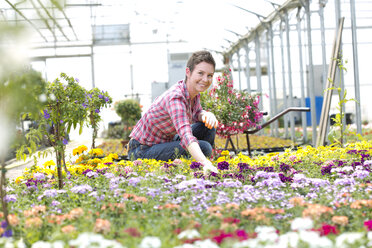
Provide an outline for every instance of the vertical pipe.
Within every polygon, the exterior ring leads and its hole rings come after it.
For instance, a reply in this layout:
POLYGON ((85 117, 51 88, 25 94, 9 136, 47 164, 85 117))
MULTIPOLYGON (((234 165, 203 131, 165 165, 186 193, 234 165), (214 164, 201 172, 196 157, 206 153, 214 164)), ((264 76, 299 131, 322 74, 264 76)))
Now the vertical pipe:
MULTIPOLYGON (((287 61, 288 69, 289 97, 289 103, 290 107, 293 107, 294 106, 293 101, 293 94, 292 75, 291 61, 290 42, 290 30, 288 17, 288 13, 286 11, 285 14, 285 21, 287 46, 287 61)), ((293 112, 291 112, 290 115, 290 124, 291 136, 291 140, 294 141, 295 139, 295 126, 293 112)))
POLYGON ((249 54, 250 50, 248 42, 247 43, 245 47, 244 45, 246 52, 246 75, 247 89, 248 93, 251 93, 250 75, 250 63, 249 54))
MULTIPOLYGON (((284 49, 283 36, 282 23, 281 21, 280 28, 280 42, 281 49, 282 67, 282 71, 283 89, 283 110, 284 110, 288 107, 287 100, 286 84, 285 71, 285 64, 284 49)), ((287 115, 285 115, 283 116, 284 122, 284 132, 285 130, 284 138, 288 138, 288 120, 287 115)))
POLYGON ((94 49, 92 44, 91 47, 91 67, 92 83, 92 88, 95 88, 95 74, 94 70, 95 72, 94 67, 94 49))
MULTIPOLYGON (((262 73, 261 72, 261 61, 260 48, 260 44, 259 35, 257 31, 256 33, 255 40, 255 44, 256 62, 256 69, 257 87, 257 92, 260 94, 262 94, 262 90, 261 77, 262 73)), ((263 98, 261 95, 260 99, 261 98, 259 102, 259 109, 262 110, 263 108, 263 98)))
POLYGON ((352 37, 353 56, 354 74, 354 81, 355 95, 356 103, 355 101, 356 113, 356 118, 357 132, 358 134, 362 134, 361 122, 361 118, 360 97, 360 90, 359 73, 358 56, 358 52, 357 45, 358 45, 356 29, 357 29, 356 23, 355 8, 355 0, 350 0, 351 21, 352 37))
MULTIPOLYGON (((270 23, 270 40, 271 58, 272 77, 273 87, 273 98, 274 114, 276 114, 278 113, 277 104, 277 98, 276 85, 275 68, 274 49, 274 37, 272 24, 270 23)), ((278 137, 278 123, 276 120, 274 123, 274 133, 275 137, 278 137)))
POLYGON ((325 87, 327 83, 327 71, 326 52, 325 32, 324 15, 324 10, 325 4, 326 4, 324 0, 319 0, 319 11, 320 21, 321 37, 322 57, 322 80, 323 90, 325 90, 325 87))
POLYGON ((310 0, 306 0, 305 3, 305 7, 307 27, 308 50, 309 60, 309 89, 310 99, 311 111, 312 133, 312 142, 314 147, 316 145, 317 131, 316 109, 315 99, 314 90, 315 92, 314 85, 314 70, 313 66, 312 49, 311 25, 310 1, 310 0))
MULTIPOLYGON (((340 0, 335 0, 335 13, 336 21, 335 19, 336 29, 337 29, 341 15, 341 9, 340 0)), ((339 74, 341 78, 338 80, 340 80, 339 84, 340 83, 339 87, 341 88, 341 95, 344 95, 345 90, 344 77, 344 72, 340 70, 339 74)), ((343 127, 346 127, 346 115, 343 116, 342 121, 343 127)), ((342 38, 340 41, 340 51, 343 51, 343 47, 342 38)), ((342 103, 342 112, 345 113, 345 103, 342 103)), ((327 130, 329 130, 330 122, 331 121, 328 121, 327 130)), ((339 70, 337 66, 335 71, 339 70)))
MULTIPOLYGON (((274 116, 275 115, 273 105, 273 92, 274 90, 272 86, 272 82, 271 65, 271 57, 269 43, 269 28, 266 32, 266 47, 267 65, 267 75, 269 86, 269 100, 270 112, 270 116, 274 116)), ((274 129, 274 123, 271 123, 270 126, 270 134, 273 135, 274 129)))
MULTIPOLYGON (((305 107, 306 103, 305 102, 305 89, 304 78, 303 63, 302 44, 301 32, 301 28, 300 9, 297 15, 297 28, 298 38, 299 58, 299 63, 301 87, 301 107, 305 107)), ((306 112, 301 112, 302 118, 303 138, 303 142, 306 143, 307 141, 307 121, 306 112)))
POLYGON ((237 55, 238 67, 238 76, 239 86, 239 90, 242 90, 241 85, 241 69, 240 54, 240 48, 239 48, 236 54, 237 55))

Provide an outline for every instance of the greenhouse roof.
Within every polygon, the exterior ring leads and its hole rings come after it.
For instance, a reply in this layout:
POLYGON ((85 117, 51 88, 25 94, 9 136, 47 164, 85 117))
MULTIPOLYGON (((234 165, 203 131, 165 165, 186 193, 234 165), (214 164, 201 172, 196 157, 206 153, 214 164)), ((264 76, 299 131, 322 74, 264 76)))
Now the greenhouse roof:
POLYGON ((290 3, 299 1, 267 0, 253 1, 231 0, 220 1, 212 0, 199 1, 195 0, 163 0, 159 1, 145 0, 28 0, 5 0, 0 3, 0 20, 12 24, 23 24, 31 28, 33 34, 31 43, 33 48, 75 47, 83 46, 122 45, 156 43, 182 43, 186 46, 208 49, 217 52, 225 52, 236 42, 247 34, 284 5, 290 3))

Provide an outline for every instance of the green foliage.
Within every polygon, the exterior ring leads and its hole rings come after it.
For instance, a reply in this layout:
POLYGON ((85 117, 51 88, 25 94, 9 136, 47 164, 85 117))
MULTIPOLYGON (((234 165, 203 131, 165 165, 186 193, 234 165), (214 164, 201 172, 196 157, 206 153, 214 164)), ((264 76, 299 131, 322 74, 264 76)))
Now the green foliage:
POLYGON ((109 126, 107 134, 108 139, 109 138, 116 139, 120 139, 129 140, 130 138, 129 136, 132 131, 133 127, 132 126, 128 126, 124 124, 121 124, 117 125, 109 126))
MULTIPOLYGON (((332 120, 334 121, 334 125, 330 129, 328 136, 329 141, 335 145, 339 145, 342 147, 344 146, 345 138, 345 134, 353 134, 357 136, 361 140, 363 139, 360 134, 356 134, 356 133, 349 130, 343 123, 343 119, 345 115, 343 111, 343 105, 350 101, 357 101, 353 98, 347 99, 347 91, 345 88, 343 94, 341 87, 335 87, 333 82, 331 78, 327 79, 329 80, 333 86, 325 90, 336 90, 338 94, 338 99, 339 99, 337 107, 338 112, 332 120)), ((340 86, 341 84, 342 71, 348 72, 344 64, 347 64, 347 60, 344 62, 341 55, 340 58, 336 59, 339 70, 340 86)))
POLYGON ((130 126, 134 125, 141 117, 141 107, 138 101, 137 101, 133 99, 126 99, 115 103, 115 109, 116 113, 120 116, 122 121, 125 125, 130 126))
POLYGON ((100 112, 103 107, 107 107, 108 106, 112 103, 112 99, 108 94, 108 92, 101 91, 97 88, 93 88, 87 92, 88 110, 88 121, 89 125, 93 128, 92 145, 92 148, 95 148, 95 138, 96 140, 99 124, 101 120, 100 112))

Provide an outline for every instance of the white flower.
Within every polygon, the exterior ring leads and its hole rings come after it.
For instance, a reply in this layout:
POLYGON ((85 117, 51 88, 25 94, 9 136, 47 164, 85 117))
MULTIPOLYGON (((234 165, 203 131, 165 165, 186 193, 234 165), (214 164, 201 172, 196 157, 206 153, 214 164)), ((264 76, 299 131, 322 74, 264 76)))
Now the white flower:
POLYGON ((93 233, 82 233, 74 240, 70 240, 69 243, 70 246, 75 246, 78 248, 89 248, 93 247, 108 248, 108 247, 113 248, 124 248, 121 244, 116 241, 112 240, 106 240, 102 235, 93 233))
POLYGON ((38 241, 34 243, 33 243, 31 247, 32 248, 52 248, 52 244, 48 242, 42 241, 38 241))
POLYGON ((335 247, 342 248, 351 247, 349 246, 355 243, 353 242, 359 241, 363 238, 364 234, 363 233, 353 232, 347 232, 340 235, 336 238, 336 242, 335 247))
POLYGON ((371 231, 367 233, 367 237, 368 241, 369 241, 367 245, 369 246, 367 247, 372 247, 372 231, 371 231))
POLYGON ((148 236, 150 237, 145 237, 141 242, 139 246, 139 248, 160 248, 161 246, 161 241, 158 237, 154 237, 148 236))
POLYGON ((197 241, 193 244, 198 248, 219 248, 219 246, 215 243, 210 240, 211 239, 205 239, 207 240, 197 241))
POLYGON ((299 238, 304 242, 308 243, 310 248, 332 248, 333 246, 333 244, 331 240, 326 237, 320 237, 319 233, 313 231, 309 231, 301 230, 299 233, 299 238))
POLYGON ((297 218, 293 220, 291 224, 291 229, 294 230, 305 230, 313 228, 313 221, 309 218, 297 218))
POLYGON ((280 236, 279 239, 279 247, 298 247, 299 238, 299 234, 296 232, 287 232, 287 233, 280 236))
POLYGON ((179 246, 173 247, 176 248, 199 248, 193 244, 184 244, 179 246))
POLYGON ((189 229, 187 230, 186 230, 182 232, 178 235, 178 238, 181 239, 185 238, 186 239, 191 239, 200 237, 200 235, 198 231, 194 229, 189 229))

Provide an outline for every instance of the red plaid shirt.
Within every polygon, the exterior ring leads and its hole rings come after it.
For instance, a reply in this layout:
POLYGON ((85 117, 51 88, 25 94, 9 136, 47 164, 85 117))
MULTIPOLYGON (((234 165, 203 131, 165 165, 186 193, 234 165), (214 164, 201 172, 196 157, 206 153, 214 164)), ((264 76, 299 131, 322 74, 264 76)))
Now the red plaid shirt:
POLYGON ((141 144, 150 146, 162 143, 171 142, 177 133, 181 139, 181 146, 186 149, 189 144, 193 142, 199 142, 192 134, 191 124, 197 121, 202 108, 200 104, 200 93, 194 98, 193 108, 191 108, 191 99, 183 79, 176 84, 157 98, 135 126, 130 136, 140 142, 141 144))

